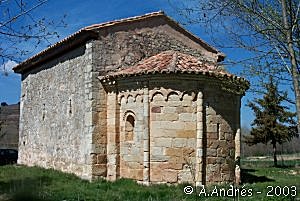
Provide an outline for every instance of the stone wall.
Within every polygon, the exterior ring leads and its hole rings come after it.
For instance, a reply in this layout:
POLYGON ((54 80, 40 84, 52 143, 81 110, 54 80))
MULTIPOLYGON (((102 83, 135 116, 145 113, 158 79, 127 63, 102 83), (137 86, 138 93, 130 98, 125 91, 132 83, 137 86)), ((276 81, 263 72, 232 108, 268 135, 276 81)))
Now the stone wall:
MULTIPOLYGON (((195 94, 178 94, 182 89, 176 90, 167 96, 167 103, 159 102, 159 93, 150 99, 150 93, 154 92, 153 84, 139 84, 139 88, 133 88, 140 96, 126 97, 126 102, 118 95, 128 93, 125 88, 120 90, 119 86, 114 85, 115 89, 106 90, 97 77, 106 75, 109 71, 115 71, 122 67, 132 66, 143 59, 154 55, 166 50, 175 50, 192 55, 209 62, 217 62, 218 55, 205 49, 195 40, 171 26, 163 20, 154 18, 144 21, 139 21, 112 26, 97 30, 99 35, 98 40, 89 41, 84 45, 66 53, 59 57, 47 62, 24 74, 22 84, 20 134, 20 154, 19 163, 53 168, 74 173, 84 178, 106 177, 112 179, 123 176, 148 182, 153 178, 157 182, 184 182, 196 176, 198 181, 202 175, 190 172, 189 161, 196 156, 202 159, 195 162, 195 167, 200 169, 205 162, 202 158, 202 134, 205 128, 202 119, 202 98, 195 100, 195 94), (171 137, 167 135, 161 136, 163 132, 158 131, 149 136, 151 129, 167 130, 164 126, 170 127, 177 124, 181 126, 171 137), (156 178, 155 172, 150 171, 150 160, 152 160, 154 169, 161 165, 165 167, 163 178, 156 178), (132 131, 126 127, 126 120, 131 110, 135 125, 132 131), (162 153, 173 162, 160 161, 159 155, 150 153, 154 151, 162 153), (156 127, 155 122, 163 118, 166 124, 156 127), (193 104, 189 106, 169 106, 173 104, 193 104), (141 156, 133 157, 128 157, 140 152, 141 156), (155 124, 148 124, 152 117, 155 124), (175 169, 166 168, 174 164, 175 169), (180 153, 174 154, 182 146, 180 153), (156 147, 150 151, 150 146, 156 147), (159 141, 164 140, 166 145, 159 141)), ((172 87, 179 85, 175 79, 172 87)), ((191 88, 190 84, 182 87, 191 88)))
POLYGON ((205 49, 199 44, 179 32, 163 22, 159 21, 155 21, 151 22, 137 22, 121 27, 113 27, 102 30, 101 28, 99 31, 99 40, 94 41, 94 61, 96 65, 94 66, 97 71, 103 74, 109 71, 115 71, 116 69, 134 65, 135 64, 145 58, 147 58, 167 50, 173 50, 195 56, 201 60, 216 63, 218 55, 215 53, 210 52, 205 49))
MULTIPOLYGON (((150 178, 151 182, 161 183, 174 183, 193 182, 195 178, 195 161, 196 139, 196 110, 195 97, 194 93, 188 93, 189 87, 188 87, 179 91, 177 82, 173 80, 169 80, 169 83, 161 82, 161 87, 157 86, 158 88, 149 92, 153 94, 151 98, 150 107, 150 178)), ((185 80, 181 80, 181 84, 189 85, 193 88, 194 81, 187 84, 185 80)))
POLYGON ((239 120, 240 102, 240 97, 236 95, 228 93, 219 89, 219 87, 215 87, 215 89, 207 87, 204 96, 205 118, 205 139, 206 137, 205 143, 207 148, 205 153, 206 157, 206 181, 209 183, 218 183, 225 182, 234 181, 235 155, 235 135, 237 131, 238 133, 240 118, 239 120))
POLYGON ((19 155, 18 164, 35 165, 47 168, 53 168, 64 171, 74 173, 84 178, 91 179, 91 166, 92 162, 90 157, 92 136, 92 118, 91 75, 92 71, 91 60, 91 50, 90 42, 69 52, 64 55, 22 75, 21 114, 20 122, 19 155))
POLYGON ((216 53, 209 52, 196 42, 173 28, 164 21, 160 19, 150 19, 145 22, 140 21, 128 24, 109 27, 99 30, 99 40, 92 41, 91 47, 92 49, 92 59, 93 73, 91 74, 92 86, 92 92, 93 130, 93 139, 92 143, 93 147, 92 153, 93 163, 93 177, 105 177, 107 174, 106 164, 107 160, 106 156, 107 152, 106 151, 108 139, 106 134, 107 100, 106 93, 97 76, 102 76, 111 71, 116 71, 117 69, 133 65, 145 58, 152 56, 166 50, 175 50, 195 56, 201 60, 207 60, 211 62, 216 62, 218 57, 216 53))
POLYGON ((121 97, 120 104, 120 139, 119 143, 120 149, 120 160, 119 164, 120 168, 120 177, 131 178, 136 180, 143 181, 143 133, 144 129, 143 118, 143 94, 141 91, 137 91, 136 96, 121 97))
POLYGON ((221 90, 221 83, 209 78, 198 76, 168 75, 151 75, 151 77, 144 76, 117 80, 104 84, 108 94, 107 104, 108 110, 107 114, 108 156, 108 179, 114 180, 120 177, 131 178, 146 183, 174 183, 195 182, 204 184, 209 183, 224 183, 234 181, 234 165, 235 147, 234 138, 239 126, 240 95, 229 94, 227 90, 221 90), (128 116, 133 116, 134 124, 128 124, 128 116), (178 86, 179 76, 181 81, 178 86))

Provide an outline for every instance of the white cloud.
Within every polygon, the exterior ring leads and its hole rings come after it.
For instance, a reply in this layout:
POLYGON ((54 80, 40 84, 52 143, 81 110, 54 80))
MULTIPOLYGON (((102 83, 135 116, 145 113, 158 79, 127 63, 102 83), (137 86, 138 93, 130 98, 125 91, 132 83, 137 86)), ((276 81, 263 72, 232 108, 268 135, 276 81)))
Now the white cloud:
POLYGON ((10 60, 7 61, 3 64, 0 66, 0 72, 5 73, 13 73, 13 72, 12 68, 16 66, 17 64, 18 66, 18 63, 14 61, 10 60))

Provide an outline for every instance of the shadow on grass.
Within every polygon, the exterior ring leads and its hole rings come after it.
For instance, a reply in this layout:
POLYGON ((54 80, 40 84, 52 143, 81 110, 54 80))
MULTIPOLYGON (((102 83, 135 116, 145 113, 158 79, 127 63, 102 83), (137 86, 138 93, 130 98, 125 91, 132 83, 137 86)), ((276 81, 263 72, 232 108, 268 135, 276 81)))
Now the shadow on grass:
POLYGON ((282 159, 277 161, 277 165, 276 166, 272 160, 272 163, 274 164, 270 165, 272 167, 285 169, 288 168, 293 168, 297 166, 300 162, 300 160, 284 160, 282 159))
POLYGON ((41 193, 42 191, 43 186, 46 186, 51 184, 51 178, 50 178, 46 176, 40 176, 42 177, 32 178, 16 179, 7 181, 7 182, 0 181, 0 194, 4 194, 8 195, 9 199, 7 200, 12 201, 50 201, 46 196, 46 195, 41 193))
POLYGON ((257 176, 253 174, 256 171, 253 169, 241 169, 241 179, 242 183, 251 183, 249 184, 255 183, 266 182, 270 182, 275 181, 275 180, 267 178, 266 176, 257 176))

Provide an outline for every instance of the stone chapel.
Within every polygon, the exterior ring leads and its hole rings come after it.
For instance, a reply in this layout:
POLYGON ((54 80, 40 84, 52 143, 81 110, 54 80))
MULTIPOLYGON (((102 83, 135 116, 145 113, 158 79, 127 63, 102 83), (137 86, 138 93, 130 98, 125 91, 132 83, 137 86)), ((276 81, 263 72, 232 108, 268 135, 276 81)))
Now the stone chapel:
POLYGON ((240 114, 241 98, 249 86, 249 82, 225 71, 220 64, 226 56, 199 38, 189 32, 162 12, 156 12, 148 14, 89 26, 82 29, 37 54, 16 66, 13 71, 22 75, 20 111, 19 146, 19 164, 51 168, 72 173, 89 180, 101 177, 111 180, 122 178, 129 178, 145 184, 154 183, 173 183, 194 182, 198 184, 234 182, 235 178, 235 169, 240 153, 240 114))

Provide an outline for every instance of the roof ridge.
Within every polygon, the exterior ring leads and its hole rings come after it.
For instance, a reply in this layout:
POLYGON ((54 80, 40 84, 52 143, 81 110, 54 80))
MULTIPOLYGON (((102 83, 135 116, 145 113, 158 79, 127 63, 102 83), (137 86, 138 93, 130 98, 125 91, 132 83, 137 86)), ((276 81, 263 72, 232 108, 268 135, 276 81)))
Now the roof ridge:
POLYGON ((106 22, 95 24, 90 25, 83 28, 85 30, 92 30, 96 28, 108 26, 112 26, 110 25, 126 22, 133 21, 150 17, 157 16, 165 15, 165 14, 162 10, 154 12, 143 14, 145 15, 141 15, 130 17, 119 19, 117 19, 106 22))
POLYGON ((32 68, 32 69, 40 64, 61 54, 63 54, 67 51, 82 44, 91 39, 96 39, 99 37, 96 29, 106 28, 112 26, 118 25, 124 23, 126 23, 143 20, 148 18, 157 17, 164 17, 169 25, 174 26, 176 30, 186 35, 201 45, 209 51, 216 53, 220 61, 224 59, 225 55, 221 54, 218 50, 208 44, 197 36, 188 31, 184 28, 177 22, 168 16, 162 11, 157 11, 159 12, 154 12, 138 16, 117 20, 107 22, 99 24, 96 24, 83 28, 52 45, 25 60, 15 67, 13 68, 14 72, 22 74, 25 71, 32 68))

